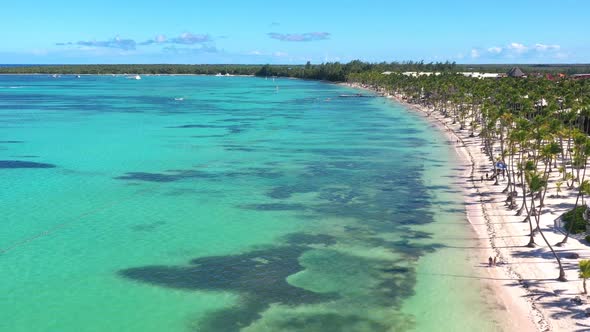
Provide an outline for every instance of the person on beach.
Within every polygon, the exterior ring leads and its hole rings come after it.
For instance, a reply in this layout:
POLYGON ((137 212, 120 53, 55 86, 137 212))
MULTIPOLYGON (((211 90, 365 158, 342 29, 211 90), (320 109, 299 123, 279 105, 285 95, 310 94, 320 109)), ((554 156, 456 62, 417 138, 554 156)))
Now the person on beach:
POLYGON ((497 262, 497 257, 496 255, 493 259, 493 266, 496 266, 497 262))
POLYGON ((492 267, 493 263, 493 258, 490 256, 488 260, 489 267, 492 267))
POLYGON ((487 171, 485 175, 486 179, 487 181, 489 179, 487 171))
POLYGON ((480 182, 483 182, 483 174, 480 179, 480 182))

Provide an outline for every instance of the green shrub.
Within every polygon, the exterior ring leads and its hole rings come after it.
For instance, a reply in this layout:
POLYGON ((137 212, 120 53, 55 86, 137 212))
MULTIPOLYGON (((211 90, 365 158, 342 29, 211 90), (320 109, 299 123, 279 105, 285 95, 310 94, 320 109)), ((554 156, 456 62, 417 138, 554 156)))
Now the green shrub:
POLYGON ((586 222, 583 218, 583 214, 586 208, 585 206, 578 206, 575 210, 573 209, 564 214, 563 218, 565 229, 568 230, 572 221, 573 223, 573 227, 571 231, 573 234, 577 234, 582 233, 586 231, 586 222))
POLYGON ((590 235, 587 235, 585 238, 586 241, 590 243, 590 235))

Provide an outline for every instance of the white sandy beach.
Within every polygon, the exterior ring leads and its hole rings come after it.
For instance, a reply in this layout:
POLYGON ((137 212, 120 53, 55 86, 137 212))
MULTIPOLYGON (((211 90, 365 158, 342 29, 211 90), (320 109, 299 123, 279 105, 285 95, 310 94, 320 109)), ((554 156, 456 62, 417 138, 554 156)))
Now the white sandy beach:
MULTIPOLYGON (((472 248, 474 268, 480 277, 486 292, 485 296, 490 308, 498 313, 499 325, 506 331, 590 331, 590 318, 585 317, 585 309, 590 307, 588 303, 577 305, 570 300, 579 295, 586 302, 587 298, 582 295, 582 283, 578 276, 578 260, 590 258, 590 247, 575 238, 570 238, 564 247, 553 247, 562 258, 568 282, 557 281, 558 273, 557 263, 549 250, 544 244, 540 236, 536 236, 537 248, 527 248, 529 228, 528 223, 523 222, 524 216, 515 216, 515 211, 507 209, 504 204, 507 195, 501 192, 506 186, 506 180, 500 181, 500 185, 494 186, 494 181, 485 181, 485 172, 492 173, 492 166, 488 157, 482 151, 479 137, 469 137, 469 130, 459 130, 459 124, 452 124, 452 118, 444 118, 441 114, 417 105, 406 104, 399 96, 386 95, 392 99, 423 116, 435 127, 445 133, 449 144, 453 145, 457 154, 459 167, 457 177, 457 185, 463 189, 467 216, 479 243, 477 248, 472 248), (487 263, 489 256, 498 257, 498 266, 490 268, 487 263), (570 259, 563 257, 570 253, 578 253, 579 259, 570 259), (479 180, 484 176, 484 181, 479 180)), ((559 174, 555 170, 550 180, 548 192, 540 223, 550 244, 554 244, 561 241, 565 236, 554 227, 554 220, 574 206, 576 196, 574 190, 564 190, 560 198, 554 198, 555 188, 554 181, 559 174)), ((357 88, 368 88, 358 85, 350 85, 357 88)))

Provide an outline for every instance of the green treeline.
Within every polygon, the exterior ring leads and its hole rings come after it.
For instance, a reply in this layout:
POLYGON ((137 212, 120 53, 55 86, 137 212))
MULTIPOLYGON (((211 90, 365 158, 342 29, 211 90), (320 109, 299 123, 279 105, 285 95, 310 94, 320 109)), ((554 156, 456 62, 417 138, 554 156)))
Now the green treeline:
MULTIPOLYGON (((387 71, 396 72, 412 71, 455 72, 470 71, 500 73, 505 73, 515 65, 470 65, 447 62, 428 63, 411 61, 403 62, 392 62, 370 63, 357 60, 347 63, 331 62, 315 65, 308 63, 304 65, 240 65, 222 64, 200 65, 154 64, 76 65, 50 65, 0 66, 0 74, 139 74, 171 74, 215 75, 219 74, 292 77, 296 78, 333 81, 346 81, 350 75, 365 72, 383 72, 387 71)), ((517 65, 526 73, 563 73, 569 75, 579 73, 590 73, 590 65, 517 65)))
POLYGON ((448 62, 444 63, 433 63, 425 64, 422 62, 406 62, 400 63, 396 62, 388 63, 384 62, 380 63, 368 63, 357 60, 344 64, 338 62, 328 63, 317 65, 311 65, 309 62, 303 66, 273 65, 265 65, 255 74, 258 76, 272 76, 291 77, 304 79, 323 80, 335 82, 345 82, 350 75, 365 72, 404 71, 445 71, 456 70, 457 64, 448 62))
POLYGON ((63 74, 67 75, 86 74, 92 74, 96 75, 105 74, 142 74, 146 75, 153 74, 172 74, 215 75, 219 73, 223 74, 240 75, 254 75, 263 66, 259 65, 193 65, 143 64, 127 64, 105 65, 36 65, 0 67, 0 74, 63 74))

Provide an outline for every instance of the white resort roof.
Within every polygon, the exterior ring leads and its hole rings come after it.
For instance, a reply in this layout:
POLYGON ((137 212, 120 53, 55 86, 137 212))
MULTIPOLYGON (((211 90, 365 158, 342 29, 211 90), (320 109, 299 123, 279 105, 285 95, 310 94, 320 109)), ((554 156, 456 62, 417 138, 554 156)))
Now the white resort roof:
POLYGON ((459 74, 461 74, 467 77, 472 77, 481 79, 484 78, 497 78, 501 75, 497 73, 489 73, 471 72, 462 72, 459 74))
MULTIPOLYGON (((467 77, 473 77, 482 79, 483 78, 496 78, 500 77, 501 74, 495 73, 491 73, 469 72, 461 72, 457 74, 459 74, 463 75, 467 77)), ((417 77, 420 76, 429 76, 433 75, 437 76, 442 74, 439 72, 403 72, 400 74, 407 76, 417 77)), ((390 75, 394 73, 395 72, 390 71, 386 71, 381 74, 384 75, 390 75)))

